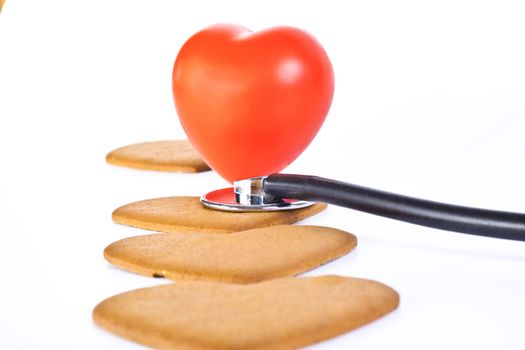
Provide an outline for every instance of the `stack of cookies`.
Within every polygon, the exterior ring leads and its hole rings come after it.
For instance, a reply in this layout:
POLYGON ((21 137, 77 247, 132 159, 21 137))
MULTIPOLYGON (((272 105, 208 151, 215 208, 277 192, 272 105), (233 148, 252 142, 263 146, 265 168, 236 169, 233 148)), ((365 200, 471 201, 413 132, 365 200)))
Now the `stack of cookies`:
MULTIPOLYGON (((134 341, 157 348, 169 349, 285 349, 301 347, 333 337, 370 322, 394 310, 399 305, 399 296, 393 289, 376 281, 338 276, 304 277, 292 277, 348 254, 357 246, 357 238, 351 234, 331 227, 291 225, 326 209, 327 205, 319 203, 307 208, 277 212, 247 213, 223 212, 206 208, 201 205, 198 197, 168 197, 141 201, 122 206, 113 212, 113 219, 116 223, 159 232, 124 239, 110 244, 104 251, 105 258, 111 263, 128 271, 154 277, 167 277, 176 283, 132 291, 111 297, 98 304, 92 313, 96 323, 107 330, 134 341)), ((164 141, 139 144, 120 148, 108 154, 107 161, 112 164, 142 169, 187 172, 199 172, 209 169, 186 141, 164 141)))

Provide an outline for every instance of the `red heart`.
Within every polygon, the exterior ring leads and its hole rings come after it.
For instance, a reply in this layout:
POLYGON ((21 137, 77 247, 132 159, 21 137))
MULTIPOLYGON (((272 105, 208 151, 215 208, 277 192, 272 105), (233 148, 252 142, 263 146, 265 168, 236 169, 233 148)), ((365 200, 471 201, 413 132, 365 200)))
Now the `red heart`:
POLYGON ((252 32, 243 27, 234 25, 216 25, 196 33, 183 45, 175 61, 173 72, 173 92, 176 108, 182 125, 191 143, 201 154, 208 165, 229 181, 264 175, 281 171, 303 152, 314 137, 324 121, 333 97, 334 79, 332 67, 328 57, 318 42, 306 32, 290 27, 278 27, 259 32, 252 32))

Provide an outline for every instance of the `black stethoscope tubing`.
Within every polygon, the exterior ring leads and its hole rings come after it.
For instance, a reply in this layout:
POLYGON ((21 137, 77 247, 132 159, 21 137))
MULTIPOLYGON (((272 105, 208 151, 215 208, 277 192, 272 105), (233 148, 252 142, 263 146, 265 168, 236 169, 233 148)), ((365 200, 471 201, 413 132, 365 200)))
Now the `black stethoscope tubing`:
POLYGON ((381 216, 424 226, 474 235, 515 240, 525 241, 525 214, 484 209, 448 204, 396 194, 342 182, 314 176, 285 174, 271 174, 264 181, 264 191, 268 194, 280 198, 287 198, 300 200, 324 202, 381 216))

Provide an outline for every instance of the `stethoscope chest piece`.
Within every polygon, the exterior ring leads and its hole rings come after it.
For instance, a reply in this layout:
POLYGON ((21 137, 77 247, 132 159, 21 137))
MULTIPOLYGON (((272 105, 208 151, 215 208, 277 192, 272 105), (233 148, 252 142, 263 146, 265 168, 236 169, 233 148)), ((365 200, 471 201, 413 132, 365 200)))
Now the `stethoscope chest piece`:
POLYGON ((291 210, 303 208, 313 205, 315 202, 300 200, 281 198, 274 197, 266 193, 263 188, 263 182, 266 177, 258 177, 258 178, 236 181, 233 188, 225 188, 209 192, 203 195, 200 200, 203 205, 210 208, 224 211, 243 212, 251 212, 272 211, 291 210))

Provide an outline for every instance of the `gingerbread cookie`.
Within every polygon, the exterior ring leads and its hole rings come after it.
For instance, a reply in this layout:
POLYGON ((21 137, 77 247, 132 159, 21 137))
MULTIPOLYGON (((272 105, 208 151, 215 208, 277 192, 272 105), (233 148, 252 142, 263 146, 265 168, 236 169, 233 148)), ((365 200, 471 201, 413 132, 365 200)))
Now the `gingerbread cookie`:
POLYGON ((166 349, 291 349, 308 345, 336 336, 373 321, 395 309, 399 303, 399 295, 391 288, 376 281, 336 276, 322 276, 306 278, 281 278, 254 284, 243 285, 213 282, 189 281, 135 290, 112 297, 100 303, 93 311, 94 320, 105 329, 124 337, 152 347, 166 349))
POLYGON ((227 212, 206 208, 200 202, 198 197, 166 197, 136 202, 123 206, 115 210, 112 215, 113 220, 117 223, 138 228, 163 232, 187 232, 192 231, 218 233, 228 233, 242 231, 254 228, 295 223, 323 211, 327 205, 322 203, 317 203, 309 207, 300 209, 274 212, 227 212))
POLYGON ((119 148, 107 154, 106 161, 110 164, 139 169, 174 172, 185 172, 190 173, 206 171, 210 169, 187 140, 177 140, 173 141, 158 141, 133 144, 119 148))
POLYGON ((146 235, 127 238, 111 244, 104 251, 105 258, 111 263, 130 271, 150 276, 159 277, 163 276, 176 280, 192 279, 211 280, 240 283, 250 283, 278 277, 291 276, 307 271, 346 254, 356 246, 357 240, 354 235, 334 228, 315 226, 298 226, 282 225, 244 231, 229 235, 223 235, 199 233, 167 233, 146 235))

